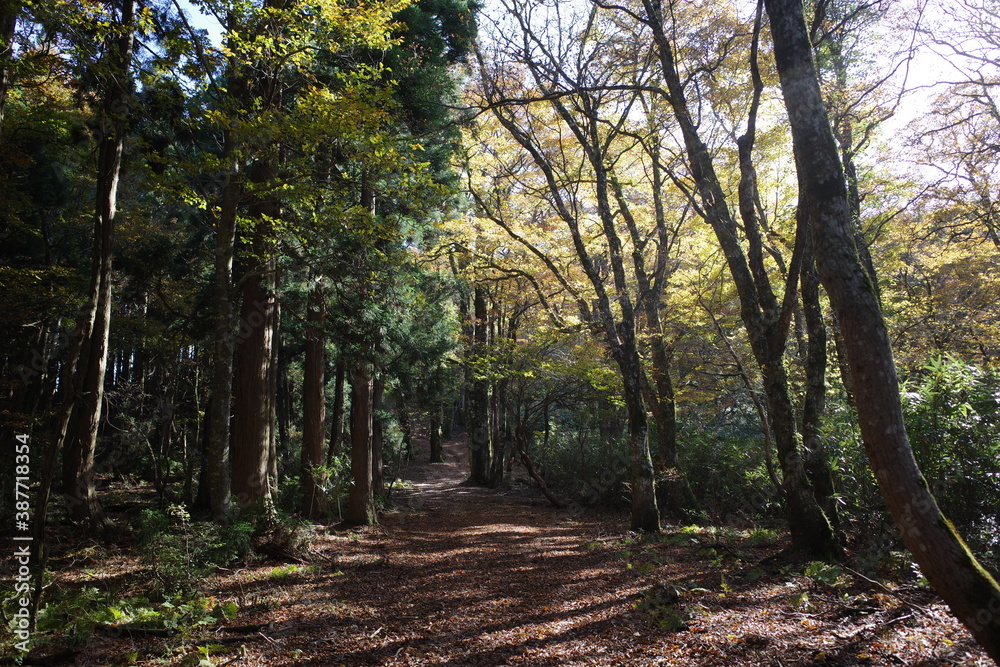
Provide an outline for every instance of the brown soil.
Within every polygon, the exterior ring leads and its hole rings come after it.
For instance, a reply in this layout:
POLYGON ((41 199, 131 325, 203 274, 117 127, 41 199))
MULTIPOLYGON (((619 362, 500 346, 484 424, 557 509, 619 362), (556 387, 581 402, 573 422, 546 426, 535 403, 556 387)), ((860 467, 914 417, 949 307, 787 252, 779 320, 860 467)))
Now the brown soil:
POLYGON ((783 542, 762 545, 730 533, 677 531, 655 539, 630 534, 622 515, 579 514, 554 509, 530 489, 489 490, 463 485, 467 469, 461 442, 446 442, 446 464, 411 463, 405 476, 411 481, 378 526, 319 534, 299 575, 277 578, 276 562, 221 574, 204 585, 220 601, 233 600, 242 610, 228 626, 262 626, 242 634, 208 631, 165 640, 140 637, 96 637, 63 664, 199 664, 198 645, 226 641, 212 656, 213 664, 262 666, 297 665, 776 665, 990 665, 961 627, 930 592, 893 583, 886 589, 849 575, 832 587, 802 575, 805 565, 783 556, 783 542))

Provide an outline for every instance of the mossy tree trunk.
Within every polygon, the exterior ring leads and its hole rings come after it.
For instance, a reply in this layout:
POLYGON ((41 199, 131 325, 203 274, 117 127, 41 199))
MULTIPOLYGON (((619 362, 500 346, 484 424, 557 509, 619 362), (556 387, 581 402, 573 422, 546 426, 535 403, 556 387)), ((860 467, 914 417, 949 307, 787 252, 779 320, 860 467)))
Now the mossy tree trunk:
POLYGON ((905 429, 896 370, 890 342, 876 291, 856 248, 844 171, 823 102, 800 0, 765 0, 770 22, 778 73, 791 128, 800 188, 800 203, 809 221, 818 272, 842 328, 847 357, 854 383, 862 438, 882 494, 904 541, 928 580, 994 661, 1000 662, 1000 585, 979 563, 940 510, 914 458, 905 429))

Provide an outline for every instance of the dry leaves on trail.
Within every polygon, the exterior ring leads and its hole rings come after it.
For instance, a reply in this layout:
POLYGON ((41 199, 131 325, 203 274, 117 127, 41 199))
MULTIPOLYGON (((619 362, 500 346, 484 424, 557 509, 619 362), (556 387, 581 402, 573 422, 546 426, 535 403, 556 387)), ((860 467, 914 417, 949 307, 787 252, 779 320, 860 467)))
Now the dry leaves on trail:
MULTIPOLYGON (((460 443, 448 443, 446 464, 411 463, 409 487, 379 526, 320 535, 313 546, 314 562, 287 576, 272 576, 275 564, 226 573, 205 584, 218 600, 235 600, 242 612, 230 624, 262 628, 250 637, 228 640, 209 655, 215 665, 459 665, 989 665, 969 636, 930 592, 884 590, 857 579, 848 584, 826 585, 802 574, 805 564, 781 560, 782 542, 762 544, 716 531, 679 531, 647 538, 628 533, 622 515, 580 515, 554 510, 535 493, 482 489, 461 485, 466 472, 460 443)), ((122 664, 119 657, 137 646, 118 639, 77 657, 77 664, 122 664)), ((199 664, 198 646, 218 642, 222 633, 175 642, 170 664, 199 664)), ((164 664, 165 647, 143 644, 138 665, 164 664)))

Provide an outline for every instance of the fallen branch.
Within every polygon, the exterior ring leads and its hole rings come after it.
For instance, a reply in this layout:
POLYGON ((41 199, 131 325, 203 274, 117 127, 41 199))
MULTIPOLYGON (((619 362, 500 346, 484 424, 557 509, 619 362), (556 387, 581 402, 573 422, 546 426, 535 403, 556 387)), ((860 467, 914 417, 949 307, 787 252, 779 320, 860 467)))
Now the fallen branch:
POLYGON ((848 567, 843 567, 844 570, 874 586, 878 587, 884 592, 900 601, 904 605, 912 609, 920 611, 926 614, 930 614, 930 609, 909 601, 897 592, 890 589, 881 583, 866 576, 848 567))

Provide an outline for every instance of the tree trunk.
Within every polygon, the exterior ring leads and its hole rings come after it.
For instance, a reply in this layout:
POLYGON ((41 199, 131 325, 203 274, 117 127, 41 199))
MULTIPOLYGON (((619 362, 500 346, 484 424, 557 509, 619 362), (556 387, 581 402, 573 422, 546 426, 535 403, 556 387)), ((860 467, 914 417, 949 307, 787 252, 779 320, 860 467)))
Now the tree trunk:
POLYGON ((949 521, 942 514, 915 461, 905 431, 897 376, 888 335, 872 281, 856 251, 844 175, 819 87, 801 3, 797 0, 764 0, 770 17, 777 68, 791 128, 800 186, 800 201, 809 220, 818 271, 843 331, 848 361, 854 379, 861 433, 874 472, 890 512, 921 571, 994 661, 1000 662, 1000 585, 977 561, 949 521))
MULTIPOLYGON (((282 340, 280 328, 281 317, 279 300, 278 309, 279 330, 275 350, 276 358, 275 365, 276 372, 275 431, 276 435, 275 442, 276 464, 287 467, 291 464, 292 449, 291 442, 291 436, 293 416, 293 401, 295 393, 295 388, 289 372, 285 351, 282 345, 282 340)), ((277 489, 277 465, 274 470, 274 488, 277 489)), ((325 450, 325 427, 324 429, 324 452, 325 450)))
POLYGON ((64 457, 64 494, 68 502, 70 518, 79 521, 84 521, 98 529, 108 525, 96 498, 94 459, 104 400, 104 384, 107 367, 111 313, 112 249, 119 180, 130 91, 130 74, 134 37, 134 0, 123 0, 119 25, 125 30, 112 45, 108 70, 108 80, 100 122, 103 133, 98 153, 96 209, 94 233, 94 257, 90 292, 95 302, 93 325, 82 349, 84 355, 76 370, 83 374, 81 383, 74 383, 79 389, 74 428, 68 435, 71 440, 64 457))
POLYGON ((510 431, 507 406, 507 380, 500 380, 494 384, 491 399, 491 415, 493 419, 491 440, 490 481, 490 486, 495 487, 503 484, 505 474, 504 463, 509 453, 510 431))
POLYGON ((377 373, 373 381, 371 404, 372 425, 371 432, 371 462, 372 494, 377 497, 385 496, 384 465, 384 424, 381 414, 382 404, 384 393, 384 382, 381 373, 377 373))
POLYGON ((543 494, 555 508, 564 509, 567 504, 552 493, 544 479, 535 469, 527 450, 528 435, 518 428, 514 437, 514 441, 517 452, 521 461, 529 475, 536 483, 543 494))
POLYGON ((193 502, 193 512, 211 512, 210 484, 208 479, 209 465, 208 467, 209 431, 208 426, 211 422, 212 399, 210 395, 206 405, 200 440, 200 468, 197 489, 193 502))
MULTIPOLYGON (((216 220, 216 232, 213 283, 213 352, 210 385, 210 405, 208 412, 205 482, 212 516, 217 523, 227 523, 231 510, 230 434, 232 406, 235 341, 233 326, 232 277, 239 185, 239 175, 233 160, 231 173, 227 174, 220 212, 216 220)), ((225 147, 232 150, 232 133, 226 131, 225 147)))
POLYGON ((402 445, 406 461, 412 460, 414 456, 412 437, 413 438, 411 416, 407 404, 400 398, 396 412, 402 434, 402 445))
POLYGON ((653 271, 647 271, 643 250, 647 242, 632 214, 629 201, 617 179, 609 178, 621 216, 625 220, 632 242, 632 263, 639 296, 638 302, 645 316, 648 335, 652 382, 643 379, 643 392, 656 424, 656 462, 660 472, 657 479, 658 499, 662 498, 672 515, 690 521, 696 514, 697 502, 684 474, 678 469, 676 406, 670 372, 670 352, 663 329, 660 314, 668 271, 669 254, 673 245, 667 225, 665 209, 661 192, 664 187, 657 148, 652 151, 653 198, 658 242, 653 271))
MULTIPOLYGON (((225 524, 231 515, 232 479, 230 448, 234 363, 236 340, 233 318, 232 276, 238 211, 243 190, 242 173, 237 155, 237 140, 234 130, 225 129, 223 140, 222 162, 227 166, 218 215, 215 219, 214 267, 212 293, 213 301, 213 322, 212 364, 210 384, 210 406, 208 412, 205 482, 213 521, 225 524)), ((231 94, 236 100, 245 94, 245 81, 234 73, 234 67, 229 65, 231 94)))
POLYGON ((750 158, 754 134, 753 115, 746 135, 737 142, 741 158, 740 206, 747 238, 750 245, 749 260, 740 243, 737 226, 728 205, 726 193, 715 171, 713 159, 701 137, 688 105, 676 63, 672 43, 665 31, 661 0, 643 0, 649 20, 674 116, 681 131, 691 173, 697 185, 704 217, 713 229, 724 254, 740 300, 740 313, 747 330, 754 356, 763 377, 770 421, 782 471, 786 513, 794 546, 821 558, 828 558, 839 552, 840 548, 833 530, 813 496, 798 449, 797 429, 790 401, 783 359, 796 284, 799 259, 792 255, 784 297, 779 303, 773 292, 763 263, 761 242, 753 199, 756 179, 750 158))
POLYGON ((376 522, 371 473, 372 399, 373 387, 371 362, 361 359, 355 362, 351 378, 352 390, 351 466, 352 482, 349 493, 347 513, 345 519, 347 523, 357 525, 368 525, 376 522))
POLYGON ((772 432, 782 474, 782 494, 794 546, 821 558, 834 558, 841 550, 828 520, 817 502, 810 485, 798 442, 795 416, 788 390, 787 372, 780 356, 776 355, 762 365, 763 382, 772 432))
POLYGON ((439 404, 432 408, 429 421, 429 433, 430 463, 440 463, 444 462, 443 456, 442 439, 442 424, 444 417, 444 413, 443 406, 439 404))
POLYGON ((342 354, 338 359, 335 370, 334 385, 334 400, 332 412, 330 440, 328 455, 328 462, 332 462, 334 458, 342 453, 345 422, 345 383, 346 367, 342 354))
POLYGON ((265 399, 269 416, 268 461, 268 482, 271 498, 276 498, 278 491, 278 460, 279 456, 278 423, 279 401, 281 394, 279 390, 280 354, 281 350, 280 327, 280 302, 276 293, 279 280, 276 262, 272 257, 269 273, 273 292, 272 334, 271 357, 268 369, 267 386, 271 388, 270 392, 265 394, 265 399))
POLYGON ((475 366, 481 355, 485 355, 489 344, 488 331, 488 317, 486 289, 481 286, 475 286, 473 298, 473 347, 472 358, 473 366, 469 371, 468 399, 466 420, 469 452, 470 480, 473 484, 489 487, 492 483, 491 472, 492 450, 490 408, 490 384, 488 379, 476 377, 477 370, 475 366))
POLYGON ((276 390, 273 368, 277 324, 274 258, 267 256, 264 223, 260 221, 253 233, 251 256, 264 258, 261 262, 252 264, 243 278, 239 341, 237 352, 231 443, 232 473, 231 490, 241 507, 259 501, 269 502, 272 497, 270 479, 271 475, 274 420, 273 400, 276 390))
POLYGON ((820 430, 826 403, 826 391, 825 376, 827 365, 826 347, 827 343, 826 328, 821 308, 819 289, 820 285, 811 248, 811 242, 807 242, 801 274, 801 294, 807 330, 807 347, 805 365, 806 383, 802 414, 802 426, 804 461, 809 479, 817 501, 835 530, 839 528, 835 480, 820 430))
POLYGON ((303 429, 301 458, 304 492, 302 508, 303 514, 310 519, 320 519, 327 511, 326 476, 319 469, 326 462, 325 411, 325 341, 323 333, 326 315, 326 299, 321 283, 317 282, 310 291, 308 299, 303 388, 303 429))

